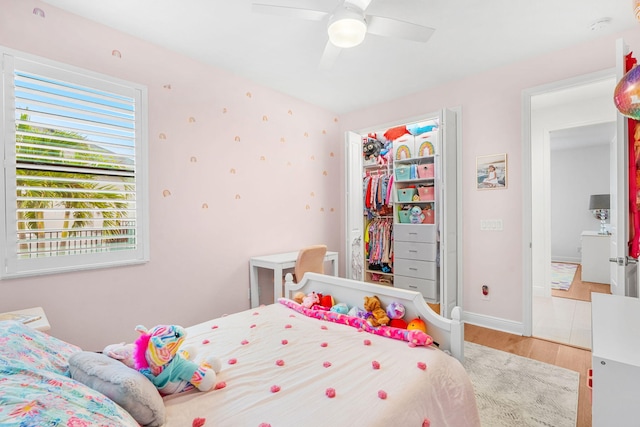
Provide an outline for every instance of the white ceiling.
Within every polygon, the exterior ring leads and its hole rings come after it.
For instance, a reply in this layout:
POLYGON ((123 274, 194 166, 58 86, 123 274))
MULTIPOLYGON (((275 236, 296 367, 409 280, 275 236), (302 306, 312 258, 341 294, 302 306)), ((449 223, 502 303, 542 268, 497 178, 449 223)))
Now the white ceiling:
POLYGON ((601 123, 563 129, 550 132, 550 146, 551 150, 560 150, 591 147, 596 146, 608 146, 615 137, 616 133, 616 122, 601 123))
MULTIPOLYGON (((600 105, 609 105, 612 112, 612 117, 615 117, 615 109, 613 99, 614 90, 617 83, 615 76, 591 83, 578 85, 568 88, 549 92, 531 97, 531 106, 532 112, 541 111, 545 109, 552 109, 565 108, 570 109, 580 105, 600 105)), ((563 129, 551 131, 549 135, 550 139, 550 147, 551 151, 591 147, 599 145, 609 145, 616 135, 616 122, 613 120, 608 122, 574 126, 563 129)))
MULTIPOLYGON (((435 28, 435 34, 425 43, 386 38, 369 34, 361 46, 343 50, 334 66, 327 71, 317 67, 327 40, 326 22, 314 22, 269 15, 251 14, 252 0, 120 0, 98 1, 76 0, 43 0, 50 4, 207 63, 220 67, 264 85, 338 113, 344 113, 413 93, 470 75, 548 52, 565 48, 609 34, 637 27, 631 0, 373 0, 367 11, 370 15, 383 15, 435 28), (610 17, 610 24, 598 30, 591 30, 592 23, 610 17)), ((259 2, 332 11, 340 0, 255 0, 259 2)))

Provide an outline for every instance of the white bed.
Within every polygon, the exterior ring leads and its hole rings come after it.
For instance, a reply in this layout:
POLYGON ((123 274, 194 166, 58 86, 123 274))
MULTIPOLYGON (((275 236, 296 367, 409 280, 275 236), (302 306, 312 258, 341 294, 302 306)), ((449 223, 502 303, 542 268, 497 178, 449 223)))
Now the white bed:
POLYGON ((429 333, 441 347, 412 347, 406 342, 368 333, 350 326, 308 317, 280 303, 260 307, 220 318, 187 328, 189 334, 185 344, 199 347, 200 354, 208 352, 222 359, 223 367, 218 377, 226 387, 206 393, 193 391, 164 398, 167 418, 166 427, 190 426, 198 418, 206 426, 224 427, 229 426, 318 426, 337 425, 360 426, 480 426, 472 384, 459 361, 463 359, 463 326, 460 320, 461 310, 457 307, 453 312, 453 320, 442 318, 430 309, 419 293, 308 272, 300 284, 286 283, 286 296, 292 296, 294 292, 331 294, 336 301, 361 307, 365 296, 377 295, 385 306, 393 300, 405 305, 407 319, 419 316, 427 322, 429 333), (335 389, 335 397, 328 397, 328 389, 335 389), (448 350, 455 358, 441 350, 448 350))
POLYGON ((311 273, 307 273, 300 284, 286 283, 286 296, 296 292, 330 294, 337 302, 363 307, 364 296, 378 296, 386 307, 392 300, 404 304, 407 320, 419 316, 427 322, 429 333, 440 346, 411 346, 405 341, 378 335, 381 331, 397 338, 407 338, 423 343, 403 330, 371 329, 359 318, 305 309, 289 299, 211 320, 188 328, 185 345, 196 347, 197 358, 212 355, 221 359, 223 365, 216 379, 219 387, 209 392, 194 391, 161 397, 154 385, 141 373, 106 355, 86 351, 15 321, 0 321, 0 425, 10 427, 26 425, 80 425, 196 427, 306 427, 342 425, 360 427, 393 426, 474 427, 480 425, 473 387, 462 365, 463 333, 460 309, 453 310, 454 320, 444 319, 434 313, 418 293, 311 273))

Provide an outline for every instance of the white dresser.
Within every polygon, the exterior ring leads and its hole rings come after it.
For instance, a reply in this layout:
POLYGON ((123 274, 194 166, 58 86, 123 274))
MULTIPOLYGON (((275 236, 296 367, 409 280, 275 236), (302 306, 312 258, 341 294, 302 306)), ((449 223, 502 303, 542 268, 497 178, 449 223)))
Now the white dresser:
POLYGON ((395 224, 394 229, 394 286, 422 293, 425 300, 431 303, 439 304, 438 272, 436 263, 437 257, 436 225, 420 224, 395 224))
POLYGON ((583 231, 581 235, 581 251, 582 281, 599 283, 610 284, 610 265, 609 261, 610 243, 610 235, 602 235, 595 231, 583 231))
POLYGON ((592 360, 593 380, 592 403, 592 427, 631 427, 640 425, 640 348, 640 299, 607 294, 592 293, 592 360))

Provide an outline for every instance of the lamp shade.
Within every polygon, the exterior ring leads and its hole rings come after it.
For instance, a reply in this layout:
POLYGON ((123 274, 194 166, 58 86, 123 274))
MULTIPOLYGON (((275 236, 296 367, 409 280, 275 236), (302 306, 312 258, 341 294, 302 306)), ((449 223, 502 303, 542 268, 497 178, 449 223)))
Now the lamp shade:
POLYGON ((589 210, 610 209, 610 194, 601 194, 597 195, 590 195, 589 210))

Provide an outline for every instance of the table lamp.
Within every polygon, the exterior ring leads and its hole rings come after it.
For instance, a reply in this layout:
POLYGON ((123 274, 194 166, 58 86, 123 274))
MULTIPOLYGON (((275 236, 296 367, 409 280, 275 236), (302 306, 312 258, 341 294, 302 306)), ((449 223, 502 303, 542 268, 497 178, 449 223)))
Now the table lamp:
POLYGON ((600 194, 598 195, 591 195, 590 197, 589 208, 592 212, 595 218, 600 219, 600 230, 598 234, 605 235, 609 234, 606 229, 605 222, 609 217, 610 201, 610 194, 600 194))

